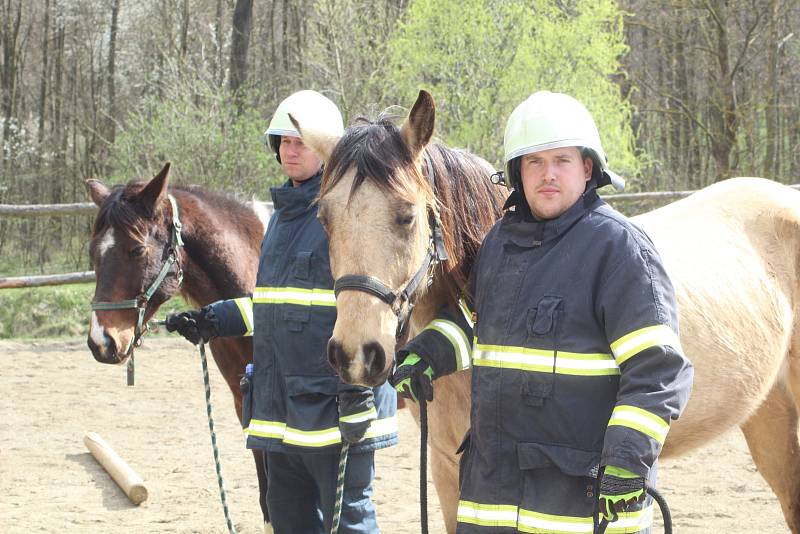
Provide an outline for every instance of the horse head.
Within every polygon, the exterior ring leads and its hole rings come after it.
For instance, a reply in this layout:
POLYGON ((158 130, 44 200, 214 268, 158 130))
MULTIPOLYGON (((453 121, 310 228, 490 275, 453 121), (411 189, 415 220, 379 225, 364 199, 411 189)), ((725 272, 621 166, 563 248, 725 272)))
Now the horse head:
POLYGON ((332 275, 337 282, 337 318, 328 347, 328 360, 346 382, 374 386, 385 381, 392 368, 398 322, 427 288, 427 284, 421 283, 411 302, 403 301, 400 295, 424 263, 431 244, 431 220, 439 217, 433 191, 421 168, 423 152, 433 133, 435 112, 432 97, 422 90, 408 117, 400 128, 385 116, 373 123, 365 122, 351 126, 338 140, 318 135, 313 131, 304 130, 301 122, 294 121, 305 142, 324 159, 325 167, 319 198, 318 218, 328 233, 332 275), (382 288, 384 296, 353 283, 341 283, 347 280, 366 282, 369 286, 382 288))
POLYGON ((122 307, 117 305, 126 301, 138 303, 144 311, 143 322, 149 320, 161 304, 179 291, 181 268, 174 245, 173 214, 167 194, 169 163, 160 171, 149 183, 134 182, 111 189, 96 180, 86 180, 86 186, 92 199, 99 208, 90 243, 90 256, 96 275, 96 285, 88 344, 95 359, 102 363, 124 363, 130 348, 135 341, 139 310, 134 306, 122 307), (169 261, 163 280, 148 299, 142 298, 153 285, 169 261), (172 264, 170 254, 177 260, 172 264))

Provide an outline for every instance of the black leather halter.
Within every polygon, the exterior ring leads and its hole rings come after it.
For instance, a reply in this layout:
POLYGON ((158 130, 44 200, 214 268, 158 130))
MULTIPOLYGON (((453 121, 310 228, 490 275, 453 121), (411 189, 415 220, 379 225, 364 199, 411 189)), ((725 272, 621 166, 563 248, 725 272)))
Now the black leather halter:
MULTIPOLYGON (((362 291, 374 295, 390 306, 398 319, 396 334, 398 340, 404 336, 415 302, 414 295, 424 280, 426 287, 433 282, 433 268, 440 262, 449 259, 445 249, 441 223, 437 212, 432 208, 428 214, 431 233, 428 249, 425 257, 420 267, 408 282, 402 288, 395 291, 379 279, 366 275, 344 275, 334 280, 334 292, 337 297, 341 291, 348 290, 362 291)), ((426 176, 435 195, 436 190, 433 168, 426 153, 423 158, 426 171, 426 176)))

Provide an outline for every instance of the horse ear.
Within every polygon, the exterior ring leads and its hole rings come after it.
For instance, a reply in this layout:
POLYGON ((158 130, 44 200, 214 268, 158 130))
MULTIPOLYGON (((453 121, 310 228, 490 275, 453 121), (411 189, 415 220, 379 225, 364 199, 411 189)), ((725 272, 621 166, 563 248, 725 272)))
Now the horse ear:
POLYGON ((289 118, 294 126, 300 134, 304 144, 310 148, 322 159, 324 163, 328 162, 335 147, 338 143, 341 136, 333 135, 309 128, 303 128, 295 117, 289 112, 289 118))
POLYGON ((408 117, 401 127, 401 134, 415 159, 428 144, 433 134, 435 123, 435 104, 431 94, 424 90, 420 90, 418 97, 408 117))
POLYGON ((94 179, 86 179, 84 183, 92 201, 99 207, 100 207, 109 195, 111 191, 108 187, 98 180, 94 179))
POLYGON ((166 194, 168 178, 170 167, 170 162, 167 162, 159 173, 139 192, 137 196, 144 204, 154 208, 159 204, 166 194))

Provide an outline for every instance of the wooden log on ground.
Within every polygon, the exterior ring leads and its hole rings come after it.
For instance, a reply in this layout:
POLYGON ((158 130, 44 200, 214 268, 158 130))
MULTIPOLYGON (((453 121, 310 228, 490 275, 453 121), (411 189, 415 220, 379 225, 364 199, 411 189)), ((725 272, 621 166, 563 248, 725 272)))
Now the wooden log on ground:
POLYGON ((87 271, 83 272, 79 272, 51 275, 44 275, 13 277, 6 277, 0 278, 0 289, 31 287, 36 287, 50 285, 60 285, 90 282, 95 280, 95 275, 94 271, 87 271))
POLYGON ((147 499, 148 491, 143 482, 142 478, 97 434, 89 431, 84 437, 84 444, 94 457, 111 476, 127 496, 134 504, 139 505, 147 499))

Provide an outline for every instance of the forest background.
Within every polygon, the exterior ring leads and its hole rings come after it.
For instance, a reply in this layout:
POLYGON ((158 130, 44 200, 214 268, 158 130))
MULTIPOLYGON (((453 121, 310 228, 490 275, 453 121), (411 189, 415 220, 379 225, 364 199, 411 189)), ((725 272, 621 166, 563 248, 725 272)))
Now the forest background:
MULTIPOLYGON (((462 146, 484 157, 500 168, 504 125, 511 110, 529 94, 539 89, 568 92, 584 102, 596 118, 611 167, 628 179, 627 191, 692 190, 735 175, 759 175, 785 183, 800 182, 800 35, 800 2, 791 0, 0 0, 0 204, 86 202, 83 180, 91 176, 112 184, 153 177, 166 160, 173 162, 172 179, 268 201, 269 187, 282 181, 279 167, 264 145, 263 133, 277 103, 296 89, 314 88, 338 102, 347 123, 362 115, 372 117, 391 105, 411 106, 420 87, 432 92, 437 104, 437 136, 452 146, 462 146)), ((86 255, 91 216, 23 219, 0 218, 0 276, 91 269, 86 255)))

